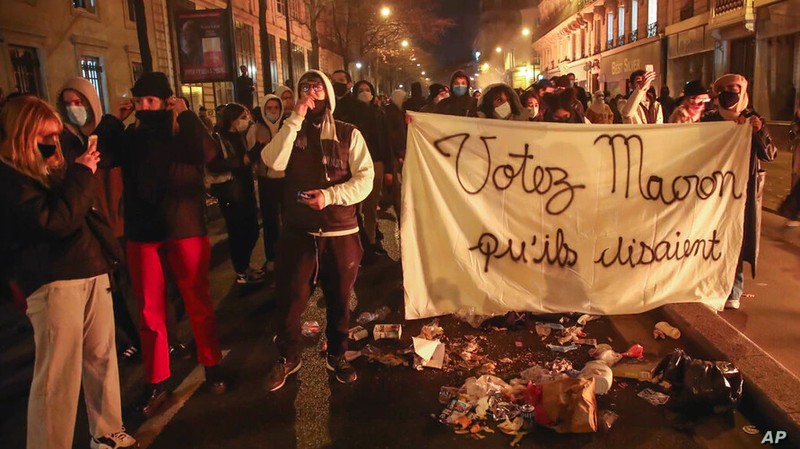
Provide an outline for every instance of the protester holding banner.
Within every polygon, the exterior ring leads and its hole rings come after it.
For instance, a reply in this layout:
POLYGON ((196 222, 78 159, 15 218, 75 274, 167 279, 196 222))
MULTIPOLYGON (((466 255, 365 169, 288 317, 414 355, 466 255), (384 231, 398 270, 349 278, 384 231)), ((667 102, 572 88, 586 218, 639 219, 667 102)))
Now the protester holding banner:
POLYGON ((250 159, 255 161, 255 170, 257 177, 258 192, 263 230, 263 242, 266 260, 264 271, 274 271, 274 264, 277 257, 276 247, 280 231, 280 218, 282 214, 282 205, 283 187, 285 174, 281 171, 276 171, 264 164, 260 154, 261 149, 276 135, 283 121, 284 113, 284 103, 277 95, 266 95, 263 107, 260 109, 262 117, 248 132, 247 139, 247 147, 259 153, 251 153, 250 159))
POLYGON ((543 121, 555 123, 573 123, 577 124, 586 123, 585 117, 578 111, 574 109, 575 98, 576 94, 575 90, 571 89, 565 89, 558 93, 546 94, 544 98, 544 102, 547 106, 546 110, 543 117, 543 121))
POLYGON ((259 269, 254 271, 249 268, 252 251, 258 239, 258 227, 257 208, 252 167, 245 140, 245 134, 250 127, 249 111, 242 105, 231 103, 222 110, 219 127, 215 135, 219 142, 216 155, 206 164, 211 194, 217 198, 228 232, 228 244, 237 284, 250 284, 264 282, 264 273, 259 269))
POLYGON ((535 92, 529 90, 524 92, 521 97, 522 106, 528 110, 528 121, 542 121, 540 102, 540 98, 536 96, 535 92))
MULTIPOLYGON (((437 104, 434 112, 441 114, 462 116, 477 117, 477 104, 478 100, 469 95, 470 79, 468 75, 462 70, 457 70, 451 76, 449 85, 450 97, 444 99, 437 104)), ((487 93, 484 89, 483 96, 487 93)))
POLYGON ((406 100, 403 106, 404 111, 411 111, 418 112, 426 105, 426 100, 422 93, 422 87, 419 82, 415 82, 411 84, 411 93, 410 97, 406 100))
POLYGON ((438 83, 435 83, 429 86, 429 95, 425 105, 420 110, 420 112, 424 112, 431 113, 435 112, 440 102, 450 97, 450 91, 448 87, 438 83))
POLYGON ((661 104, 657 102, 654 89, 651 90, 652 84, 656 77, 655 72, 646 72, 643 70, 636 70, 630 74, 630 83, 634 88, 624 103, 620 102, 618 104, 623 123, 628 124, 650 124, 663 123, 663 116, 661 104))
POLYGON ((67 449, 72 447, 75 422, 82 383, 93 448, 125 448, 135 446, 137 441, 123 431, 118 369, 114 340, 114 318, 108 273, 122 253, 112 231, 102 216, 93 210, 92 204, 96 197, 94 176, 100 157, 92 143, 67 166, 58 140, 63 126, 55 110, 42 100, 33 96, 18 96, 5 104, 0 115, 0 220, 0 247, 3 259, 3 278, 13 280, 27 304, 26 313, 34 330, 35 358, 28 408, 27 449, 67 449))
POLYGON ((686 83, 680 103, 669 118, 669 123, 692 123, 699 122, 703 116, 706 104, 710 101, 708 92, 699 80, 693 80, 686 83))
POLYGON ((761 212, 761 204, 766 172, 760 169, 760 161, 773 161, 777 156, 777 149, 774 145, 764 119, 749 106, 749 97, 747 93, 748 82, 743 76, 736 74, 727 74, 717 79, 713 85, 714 103, 718 106, 718 110, 703 117, 702 122, 723 121, 734 121, 741 124, 748 123, 752 128, 752 139, 744 225, 744 239, 737 267, 732 290, 725 305, 728 309, 738 309, 743 291, 744 273, 743 265, 745 261, 750 263, 752 275, 755 279, 760 234, 761 212))
POLYGON ((273 392, 285 384, 287 377, 300 369, 301 317, 311 293, 311 282, 321 281, 327 305, 327 349, 326 366, 341 383, 356 381, 357 374, 344 356, 347 345, 349 322, 349 298, 358 273, 359 262, 363 253, 359 239, 355 205, 364 200, 372 189, 374 173, 372 161, 361 133, 352 125, 334 120, 333 116, 337 103, 331 81, 321 72, 313 70, 303 74, 298 83, 298 101, 293 113, 262 153, 263 162, 274 169, 286 171, 284 203, 286 210, 284 231, 280 237, 276 269, 278 308, 278 329, 276 341, 280 357, 270 370, 266 387, 273 392))
POLYGON ((405 158, 407 127, 405 120, 405 114, 403 107, 406 95, 405 91, 400 88, 392 92, 390 99, 390 103, 384 107, 389 133, 389 143, 394 161, 393 163, 394 167, 393 173, 388 173, 385 177, 387 185, 392 195, 392 200, 399 227, 401 212, 401 194, 400 175, 402 172, 402 162, 405 158))
POLYGON ((105 163, 121 167, 123 171, 127 257, 135 295, 140 307, 140 329, 145 380, 149 383, 136 409, 150 417, 167 396, 166 382, 170 375, 170 360, 165 315, 164 272, 162 266, 162 254, 170 267, 185 303, 194 332, 199 362, 205 366, 206 382, 214 393, 224 393, 226 384, 219 366, 222 356, 219 344, 209 283, 210 244, 205 219, 205 203, 204 164, 216 154, 215 143, 197 116, 174 98, 166 74, 159 72, 146 72, 136 82, 131 90, 135 100, 123 99, 115 111, 116 116, 106 115, 98 126, 99 147, 105 163), (124 122, 136 108, 136 123, 125 128, 124 122))
POLYGON ((479 101, 477 116, 481 118, 521 121, 527 121, 529 116, 529 112, 527 108, 523 108, 518 95, 510 86, 502 83, 487 86, 479 101))

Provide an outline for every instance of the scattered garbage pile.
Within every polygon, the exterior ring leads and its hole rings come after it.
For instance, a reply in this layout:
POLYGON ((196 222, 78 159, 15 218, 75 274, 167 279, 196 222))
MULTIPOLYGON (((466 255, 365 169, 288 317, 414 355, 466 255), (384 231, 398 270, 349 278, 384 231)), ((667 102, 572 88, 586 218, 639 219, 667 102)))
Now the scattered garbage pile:
MULTIPOLYGON (((586 328, 600 316, 571 314, 546 321, 542 317, 513 312, 498 319, 465 315, 458 317, 480 332, 449 338, 437 319, 425 324, 410 346, 376 343, 380 340, 401 341, 403 325, 381 323, 392 313, 387 307, 374 312, 364 312, 357 319, 359 325, 350 329, 350 339, 357 342, 369 338, 370 330, 374 341, 345 354, 350 361, 360 357, 391 367, 403 366, 420 370, 428 368, 467 375, 461 386, 450 385, 441 387, 438 400, 444 408, 431 416, 439 422, 452 428, 455 433, 478 439, 500 432, 513 436, 511 446, 517 446, 523 437, 537 429, 550 429, 559 433, 584 433, 610 430, 619 417, 612 407, 598 408, 597 396, 637 383, 637 396, 654 406, 664 406, 688 415, 721 413, 734 409, 742 396, 743 382, 739 371, 731 363, 699 360, 690 357, 680 348, 664 358, 645 354, 643 345, 635 344, 622 353, 615 350, 611 338, 601 344, 586 328), (513 332, 515 355, 497 359, 492 356, 491 335, 503 332, 513 332)), ((653 339, 681 339, 680 330, 661 320, 653 326, 653 339)), ((318 332, 318 323, 307 323, 310 332, 318 332)))

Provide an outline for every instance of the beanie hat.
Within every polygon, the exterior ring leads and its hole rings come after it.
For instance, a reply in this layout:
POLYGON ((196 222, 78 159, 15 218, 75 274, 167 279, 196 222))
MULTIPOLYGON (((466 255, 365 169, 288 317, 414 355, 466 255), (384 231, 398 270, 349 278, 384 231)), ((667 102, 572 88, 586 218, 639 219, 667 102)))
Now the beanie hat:
POLYGON ((173 96, 173 92, 169 84, 167 76, 162 72, 144 72, 135 83, 131 90, 134 97, 140 97, 151 96, 163 99, 173 96))
POLYGON ((708 91, 703 85, 701 81, 697 80, 693 80, 686 83, 683 91, 685 96, 694 97, 692 96, 708 95, 708 91))

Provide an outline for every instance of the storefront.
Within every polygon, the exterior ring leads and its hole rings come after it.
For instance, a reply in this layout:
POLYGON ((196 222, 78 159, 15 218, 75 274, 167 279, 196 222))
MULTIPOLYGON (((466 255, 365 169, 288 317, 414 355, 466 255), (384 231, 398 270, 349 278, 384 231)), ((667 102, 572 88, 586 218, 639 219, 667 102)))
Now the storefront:
POLYGON ((787 0, 762 7, 757 10, 755 82, 753 91, 755 108, 769 121, 790 121, 797 102, 797 89, 800 84, 800 0, 787 0))
MULTIPOLYGON (((610 91, 612 95, 620 94, 625 95, 627 92, 629 75, 636 70, 644 70, 647 65, 652 65, 655 72, 660 76, 656 79, 661 79, 662 67, 661 41, 655 38, 652 42, 627 48, 627 46, 603 53, 600 63, 600 69, 599 80, 604 90, 610 91)), ((657 90, 661 85, 656 85, 657 90)))
POLYGON ((692 80, 699 80, 707 87, 713 82, 714 68, 713 41, 705 26, 700 26, 668 36, 668 72, 667 83, 673 97, 680 96, 685 83, 692 80))

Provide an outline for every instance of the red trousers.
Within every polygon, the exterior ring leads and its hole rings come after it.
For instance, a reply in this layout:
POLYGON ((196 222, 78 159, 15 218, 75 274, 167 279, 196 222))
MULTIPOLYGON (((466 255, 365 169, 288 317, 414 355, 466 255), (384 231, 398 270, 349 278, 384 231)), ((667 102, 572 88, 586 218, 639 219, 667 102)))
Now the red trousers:
POLYGON ((195 337, 198 361, 205 366, 215 366, 222 360, 209 283, 210 245, 208 237, 202 236, 164 242, 143 243, 127 241, 127 256, 133 289, 140 310, 140 332, 145 378, 149 383, 158 383, 170 378, 170 363, 166 319, 165 284, 161 256, 162 252, 183 298, 195 337))

